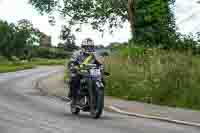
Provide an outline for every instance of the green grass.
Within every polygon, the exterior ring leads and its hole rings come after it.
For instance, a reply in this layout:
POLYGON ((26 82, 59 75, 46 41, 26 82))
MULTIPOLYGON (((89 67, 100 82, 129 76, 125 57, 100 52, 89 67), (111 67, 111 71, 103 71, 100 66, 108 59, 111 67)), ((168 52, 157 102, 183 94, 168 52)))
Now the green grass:
POLYGON ((64 65, 66 63, 66 59, 46 59, 36 58, 31 61, 32 62, 26 62, 28 61, 22 62, 18 61, 12 62, 7 60, 1 56, 0 57, 0 73, 10 72, 19 71, 17 70, 31 69, 37 66, 44 65, 50 66, 55 65, 64 65))
POLYGON ((128 61, 126 57, 121 55, 117 56, 107 57, 105 60, 106 69, 112 74, 107 80, 107 87, 106 91, 107 95, 113 96, 129 100, 134 100, 139 101, 161 105, 166 105, 176 107, 180 107, 187 108, 196 109, 200 110, 200 58, 196 56, 193 56, 189 53, 182 53, 174 51, 165 51, 153 49, 151 50, 147 50, 138 56, 132 56, 132 59, 128 61))
POLYGON ((0 56, 0 66, 2 64, 6 64, 10 63, 7 59, 2 56, 0 56))
POLYGON ((18 71, 19 70, 30 69, 36 67, 32 64, 24 63, 17 62, 19 63, 13 62, 12 62, 1 56, 0 57, 0 73, 11 72, 18 71))
POLYGON ((35 65, 64 65, 66 63, 66 59, 48 59, 36 58, 32 60, 31 63, 35 65))
POLYGON ((17 70, 31 69, 35 67, 34 65, 30 64, 1 64, 0 67, 0 73, 10 72, 19 71, 17 70))

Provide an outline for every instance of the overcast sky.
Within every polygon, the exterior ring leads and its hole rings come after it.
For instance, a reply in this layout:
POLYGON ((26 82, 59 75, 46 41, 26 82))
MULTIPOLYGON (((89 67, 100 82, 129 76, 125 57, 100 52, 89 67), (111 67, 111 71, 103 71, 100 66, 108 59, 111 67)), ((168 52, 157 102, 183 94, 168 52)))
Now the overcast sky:
MULTIPOLYGON (((49 25, 48 20, 48 16, 41 16, 31 5, 27 4, 27 0, 0 0, 0 19, 7 20, 8 22, 12 22, 16 23, 18 20, 22 19, 26 19, 31 20, 35 27, 39 28, 40 30, 41 31, 47 34, 52 36, 53 45, 56 45, 59 41, 60 28, 63 23, 63 20, 57 15, 56 19, 57 21, 56 26, 53 27, 49 25)), ((198 0, 176 0, 175 13, 176 19, 176 23, 178 24, 180 32, 187 34, 190 32, 194 33, 200 31, 200 4, 195 3, 198 0)), ((122 42, 127 41, 130 37, 130 32, 129 25, 125 23, 125 27, 122 29, 116 30, 114 34, 105 33, 103 38, 101 34, 89 28, 89 26, 84 25, 81 33, 75 33, 77 39, 77 43, 80 44, 81 40, 87 37, 92 37, 95 41, 98 44, 102 44, 107 45, 111 42, 122 42)))

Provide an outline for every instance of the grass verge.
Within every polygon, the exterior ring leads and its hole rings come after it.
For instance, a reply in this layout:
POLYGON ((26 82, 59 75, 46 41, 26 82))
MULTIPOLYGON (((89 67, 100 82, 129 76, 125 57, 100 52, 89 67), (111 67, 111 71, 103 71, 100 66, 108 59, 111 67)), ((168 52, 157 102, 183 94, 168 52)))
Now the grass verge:
POLYGON ((31 63, 35 65, 64 65, 66 63, 66 59, 46 59, 40 58, 36 58, 32 60, 31 63))
POLYGON ((30 62, 25 61, 25 62, 18 61, 12 62, 6 60, 1 57, 0 60, 1 61, 0 64, 0 73, 10 72, 19 71, 17 70, 31 69, 37 66, 42 65, 46 65, 50 66, 55 65, 64 65, 66 63, 66 59, 46 59, 36 58, 34 59, 30 62))
POLYGON ((19 71, 17 70, 31 69, 35 67, 35 65, 31 64, 1 64, 0 67, 0 73, 10 72, 19 71))
POLYGON ((137 52, 140 53, 134 56, 128 62, 127 58, 120 55, 116 56, 108 57, 105 60, 106 69, 112 74, 107 80, 107 87, 106 91, 107 95, 121 98, 129 100, 133 100, 145 102, 155 104, 162 105, 166 105, 174 107, 180 107, 200 110, 200 61, 199 57, 190 55, 189 53, 182 53, 174 51, 150 50, 143 52, 137 52))

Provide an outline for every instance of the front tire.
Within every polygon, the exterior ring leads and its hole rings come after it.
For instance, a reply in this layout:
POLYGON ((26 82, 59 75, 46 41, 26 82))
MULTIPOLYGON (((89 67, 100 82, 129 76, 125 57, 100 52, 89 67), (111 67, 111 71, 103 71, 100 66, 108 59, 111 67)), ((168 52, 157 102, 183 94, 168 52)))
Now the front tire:
POLYGON ((100 118, 103 112, 104 106, 104 88, 97 88, 96 86, 96 93, 94 97, 95 99, 95 109, 93 110, 91 110, 91 114, 94 119, 96 119, 100 118))

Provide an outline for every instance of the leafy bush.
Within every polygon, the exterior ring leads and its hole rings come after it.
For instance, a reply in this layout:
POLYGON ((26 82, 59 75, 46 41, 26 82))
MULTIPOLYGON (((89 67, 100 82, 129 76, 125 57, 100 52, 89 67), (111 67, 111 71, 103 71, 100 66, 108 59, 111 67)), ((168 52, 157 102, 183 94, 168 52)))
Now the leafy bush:
POLYGON ((2 56, 0 56, 0 65, 3 64, 8 64, 9 63, 8 59, 2 56))
POLYGON ((121 48, 120 53, 121 56, 124 57, 124 58, 129 56, 134 57, 143 57, 145 53, 145 48, 139 47, 127 48, 129 47, 123 47, 125 48, 121 48))
POLYGON ((70 56, 72 54, 69 52, 67 52, 63 50, 61 50, 57 48, 51 48, 39 47, 35 47, 33 51, 33 57, 44 58, 54 59, 58 59, 59 58, 64 59, 70 56))
POLYGON ((99 55, 104 57, 105 56, 109 56, 109 52, 105 51, 101 52, 100 51, 99 55))

